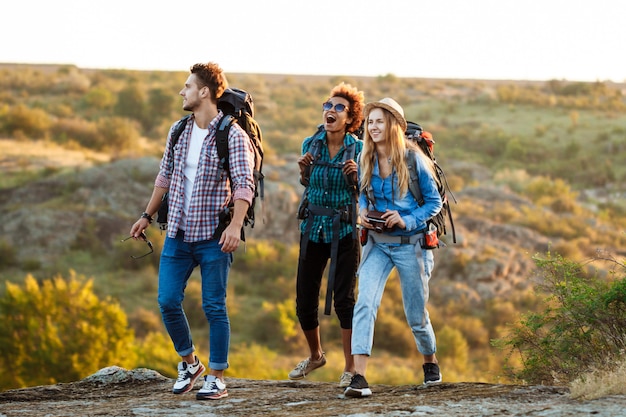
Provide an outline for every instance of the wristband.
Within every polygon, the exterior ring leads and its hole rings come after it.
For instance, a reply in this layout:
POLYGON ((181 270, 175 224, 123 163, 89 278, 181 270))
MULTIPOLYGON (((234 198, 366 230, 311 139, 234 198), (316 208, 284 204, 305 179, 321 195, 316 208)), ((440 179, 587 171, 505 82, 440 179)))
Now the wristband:
POLYGON ((143 212, 140 218, 144 218, 148 220, 150 224, 153 222, 153 218, 147 212, 143 212))

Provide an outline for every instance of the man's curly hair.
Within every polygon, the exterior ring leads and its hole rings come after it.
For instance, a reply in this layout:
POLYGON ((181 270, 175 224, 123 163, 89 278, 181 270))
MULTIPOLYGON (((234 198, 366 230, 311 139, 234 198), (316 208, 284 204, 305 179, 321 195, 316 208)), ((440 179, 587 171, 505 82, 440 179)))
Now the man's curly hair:
POLYGON ((207 86, 210 91, 212 101, 216 103, 218 98, 222 95, 225 89, 228 88, 228 82, 224 73, 220 66, 214 62, 210 62, 205 64, 201 63, 197 63, 190 68, 190 73, 196 75, 201 87, 207 86))
POLYGON ((346 99, 349 103, 349 112, 348 117, 353 119, 346 129, 350 133, 357 131, 361 126, 363 120, 364 98, 364 93, 351 85, 343 82, 336 86, 331 90, 329 98, 336 97, 340 97, 346 99))

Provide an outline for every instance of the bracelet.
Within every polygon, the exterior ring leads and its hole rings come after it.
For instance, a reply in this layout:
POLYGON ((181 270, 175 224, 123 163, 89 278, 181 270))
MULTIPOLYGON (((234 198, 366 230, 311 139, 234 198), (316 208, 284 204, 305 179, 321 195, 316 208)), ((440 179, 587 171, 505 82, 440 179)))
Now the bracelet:
POLYGON ((140 218, 144 218, 148 220, 150 224, 153 222, 153 218, 147 212, 143 212, 140 218))

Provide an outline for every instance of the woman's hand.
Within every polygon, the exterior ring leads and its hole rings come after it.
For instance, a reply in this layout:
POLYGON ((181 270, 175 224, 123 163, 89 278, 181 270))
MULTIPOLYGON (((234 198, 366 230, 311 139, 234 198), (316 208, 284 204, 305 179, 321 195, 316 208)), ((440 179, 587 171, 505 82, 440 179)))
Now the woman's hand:
POLYGON ((344 164, 342 168, 343 173, 349 178, 351 178, 355 185, 358 181, 358 167, 356 161, 352 160, 347 160, 344 164))
POLYGON ((297 162, 299 166, 300 171, 300 175, 303 175, 307 167, 309 167, 313 162, 314 158, 312 154, 308 152, 298 158, 297 162))
MULTIPOLYGON (((386 210, 381 216, 385 221, 385 229, 389 231, 395 226, 401 229, 405 229, 406 225, 404 221, 398 211, 394 210, 386 210)), ((362 226, 368 229, 376 230, 376 226, 369 221, 368 217, 369 211, 365 209, 366 210, 361 210, 359 214, 361 223, 362 226)))
POLYGON ((373 230, 375 229, 373 225, 369 222, 367 215, 368 214, 368 210, 361 210, 359 214, 360 220, 361 225, 366 228, 369 229, 373 230))
POLYGON ((406 224, 397 210, 386 210, 382 216, 382 218, 386 220, 385 227, 390 230, 395 226, 401 229, 406 229, 406 224))

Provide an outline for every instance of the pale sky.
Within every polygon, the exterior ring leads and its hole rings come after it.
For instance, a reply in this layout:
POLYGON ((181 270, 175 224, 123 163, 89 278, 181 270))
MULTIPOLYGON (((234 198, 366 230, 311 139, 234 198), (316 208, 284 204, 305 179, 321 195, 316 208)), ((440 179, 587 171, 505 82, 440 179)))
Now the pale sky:
POLYGON ((187 71, 193 63, 213 61, 219 63, 226 72, 372 76, 391 74, 401 77, 435 77, 440 78, 538 80, 563 79, 574 81, 626 81, 626 0, 408 0, 181 0, 0 0, 0 63, 52 63, 73 64, 83 68, 103 68, 187 71))

